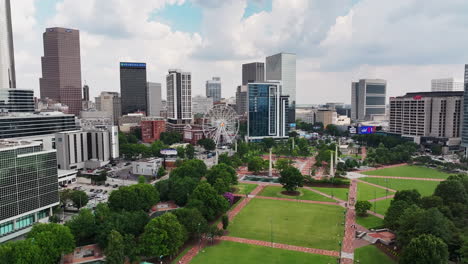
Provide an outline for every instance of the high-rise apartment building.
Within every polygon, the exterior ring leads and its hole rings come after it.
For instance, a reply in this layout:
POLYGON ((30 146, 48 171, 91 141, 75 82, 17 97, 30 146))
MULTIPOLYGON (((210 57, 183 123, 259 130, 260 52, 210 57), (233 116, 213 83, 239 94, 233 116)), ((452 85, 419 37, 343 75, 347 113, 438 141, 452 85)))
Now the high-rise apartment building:
POLYGON ((148 82, 147 85, 147 101, 148 111, 147 115, 150 116, 160 116, 160 113, 162 109, 162 104, 161 85, 160 83, 148 82))
POLYGON ((206 97, 208 98, 212 98, 214 103, 219 103, 221 99, 221 81, 220 77, 213 77, 212 80, 210 80, 206 81, 206 97))
POLYGON ((0 0, 0 89, 7 88, 16 88, 14 53, 12 25, 11 13, 10 4, 10 0, 0 0))
POLYGON ((35 112, 35 107, 34 94, 33 90, 23 89, 0 89, 0 113, 7 113, 30 112, 35 112))
POLYGON ((213 98, 200 96, 194 96, 192 99, 192 112, 194 115, 197 114, 204 114, 208 112, 213 106, 214 102, 213 98))
POLYGON ((463 91, 463 86, 464 86, 463 82, 457 81, 453 79, 455 78, 443 78, 441 79, 432 79, 431 82, 431 90, 432 92, 445 91, 463 91))
POLYGON ((264 83, 248 83, 248 123, 247 134, 248 140, 254 141, 262 139, 266 137, 277 138, 283 138, 288 137, 289 127, 287 116, 289 105, 289 100, 288 96, 283 96, 281 92, 282 88, 280 82, 268 82, 264 83))
POLYGON ((122 62, 120 64, 120 78, 121 100, 121 105, 122 115, 138 112, 144 112, 146 115, 148 111, 147 102, 147 80, 146 63, 122 62))
POLYGON ((463 102, 464 100, 463 107, 463 112, 462 131, 462 140, 461 144, 465 149, 465 156, 468 156, 468 95, 468 64, 465 64, 464 73, 464 93, 463 102))
POLYGON ((88 85, 84 85, 83 88, 83 101, 88 101, 90 100, 89 93, 89 87, 88 85))
POLYGON ((265 64, 261 62, 254 62, 252 63, 243 64, 242 67, 242 85, 247 85, 248 83, 259 82, 264 82, 265 80, 265 64))
POLYGON ((291 53, 279 53, 266 58, 266 81, 281 81, 282 85, 282 95, 289 96, 289 105, 288 118, 290 124, 295 123, 296 96, 296 55, 291 53))
POLYGON ((364 121, 369 121, 383 119, 385 118, 387 82, 385 80, 375 79, 362 79, 357 82, 352 82, 351 92, 352 96, 351 97, 351 117, 353 120, 364 121))
POLYGON ((431 92, 409 93, 403 96, 390 98, 390 115, 389 132, 413 139, 417 144, 436 143, 448 146, 459 146, 461 139, 461 128, 463 113, 463 92, 459 91, 452 91, 450 92, 431 92))
POLYGON ((236 111, 238 115, 243 115, 247 113, 248 109, 248 100, 247 85, 237 86, 236 97, 236 111))
POLYGON ((111 114, 111 116, 114 125, 118 125, 118 121, 121 115, 122 110, 121 109, 121 99, 119 93, 115 92, 101 92, 100 96, 96 97, 95 96, 96 109, 99 111, 107 112, 111 114))
POLYGON ((192 97, 191 76, 191 72, 183 72, 180 70, 170 70, 166 77, 167 93, 167 104, 168 120, 167 127, 168 125, 168 130, 182 132, 185 125, 190 123, 192 118, 192 97))
POLYGON ((30 231, 33 224, 45 220, 52 215, 52 208, 59 204, 58 183, 57 163, 55 150, 44 150, 41 143, 32 141, 0 140, 0 180, 0 227, 0 243, 4 242, 25 234, 30 231))
POLYGON ((42 65, 42 78, 40 78, 40 91, 42 99, 48 98, 69 106, 69 113, 78 116, 82 108, 82 95, 81 72, 80 45, 80 36, 78 30, 73 29, 57 28, 47 28, 43 34, 44 48, 44 55, 41 59, 42 65))

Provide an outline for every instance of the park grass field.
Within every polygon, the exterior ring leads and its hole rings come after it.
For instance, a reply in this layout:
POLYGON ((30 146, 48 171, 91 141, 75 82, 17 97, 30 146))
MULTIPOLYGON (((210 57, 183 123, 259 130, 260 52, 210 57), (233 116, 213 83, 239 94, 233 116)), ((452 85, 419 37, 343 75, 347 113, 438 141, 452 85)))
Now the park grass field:
POLYGON ((243 194, 243 195, 251 193, 258 185, 256 184, 243 183, 239 183, 239 184, 234 186, 236 189, 235 193, 238 194, 243 194))
POLYGON ((363 172, 361 173, 367 175, 382 176, 404 177, 421 178, 430 178, 447 179, 450 174, 440 171, 436 169, 420 166, 412 165, 406 165, 402 166, 389 168, 387 168, 376 170, 363 172))
POLYGON ((372 207, 370 210, 379 214, 384 215, 385 215, 388 208, 389 208, 390 204, 393 199, 387 199, 378 201, 374 202, 371 202, 372 206, 372 207))
POLYGON ((261 246, 245 244, 227 241, 223 241, 216 245, 207 247, 194 258, 190 263, 197 264, 216 264, 220 263, 227 264, 236 264, 240 263, 245 264, 278 264, 283 263, 306 264, 314 263, 315 264, 333 264, 337 262, 337 258, 326 256, 273 248, 261 246))
MULTIPOLYGON (((389 191, 387 192, 386 190, 366 184, 367 183, 358 182, 358 186, 357 189, 358 195, 357 200, 369 200, 378 198, 383 197, 394 194, 394 192, 389 191)), ((366 178, 361 178, 364 179, 368 179, 366 178)))
POLYGON ((432 195, 437 186, 441 182, 431 181, 416 180, 396 179, 372 178, 364 177, 366 178, 360 178, 361 180, 375 184, 392 189, 397 190, 408 190, 415 189, 419 191, 422 196, 428 196, 432 195))
POLYGON ((262 190, 259 194, 259 196, 276 197, 281 198, 285 198, 303 200, 321 201, 330 202, 337 202, 334 200, 326 197, 309 190, 303 188, 299 188, 298 190, 301 194, 298 196, 293 196, 285 195, 281 194, 282 191, 286 191, 280 186, 268 186, 262 190))
POLYGON ((339 243, 342 239, 343 235, 344 209, 338 206, 330 205, 312 204, 288 201, 271 200, 255 198, 232 220, 228 228, 229 232, 229 236, 260 240, 299 246, 330 250, 339 250, 339 243))
POLYGON ((356 219, 357 224, 358 224, 368 229, 381 227, 383 224, 383 219, 376 217, 372 215, 369 215, 365 217, 357 216, 356 219))
POLYGON ((360 248, 356 248, 354 258, 357 264, 358 263, 367 264, 367 263, 372 264, 376 263, 379 264, 394 264, 398 263, 394 261, 384 253, 375 246, 373 245, 369 245, 360 248))
POLYGON ((347 202, 349 189, 347 188, 340 188, 322 187, 310 187, 312 188, 319 191, 329 195, 332 195, 337 198, 343 200, 347 202))

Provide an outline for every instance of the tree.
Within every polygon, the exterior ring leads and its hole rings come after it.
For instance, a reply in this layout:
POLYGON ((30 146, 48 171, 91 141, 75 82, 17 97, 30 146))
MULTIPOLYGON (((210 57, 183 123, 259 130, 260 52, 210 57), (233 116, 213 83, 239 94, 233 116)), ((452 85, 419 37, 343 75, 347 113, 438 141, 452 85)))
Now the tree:
POLYGON ((74 190, 71 194, 70 198, 76 208, 80 209, 82 207, 86 206, 88 202, 88 198, 87 194, 83 191, 78 190, 74 190))
POLYGON ((443 201, 440 197, 432 195, 433 196, 427 196, 422 198, 421 201, 421 207, 425 209, 434 208, 439 208, 443 206, 443 201))
POLYGON ((105 249, 106 261, 106 263, 111 264, 123 264, 125 261, 125 248, 124 241, 122 236, 118 231, 112 230, 109 235, 108 238, 109 243, 105 249))
POLYGON ((268 150, 269 150, 274 147, 275 143, 275 140, 273 138, 267 137, 262 139, 262 143, 267 151, 268 150))
POLYGON ((222 218, 222 224, 223 230, 226 230, 229 224, 229 217, 227 215, 223 215, 222 218))
POLYGON ((337 136, 341 135, 341 134, 337 126, 332 124, 328 124, 325 130, 325 131, 327 134, 337 136))
POLYGON ((212 139, 208 138, 206 138, 198 140, 197 144, 201 146, 206 150, 208 151, 212 151, 215 150, 216 146, 216 144, 212 139))
POLYGON ((367 211, 371 209, 372 205, 369 201, 365 201, 361 200, 356 202, 355 207, 356 213, 361 216, 365 216, 367 215, 367 211))
POLYGON ((149 184, 143 184, 139 183, 134 185, 120 187, 119 189, 111 192, 108 201, 110 209, 119 210, 135 211, 140 210, 147 211, 153 206, 159 202, 159 194, 155 187, 149 184))
POLYGON ((237 184, 237 175, 235 169, 225 164, 219 164, 212 167, 208 172, 206 176, 207 181, 217 190, 219 194, 222 194, 229 191, 231 186, 237 184))
POLYGON ((92 243, 94 239, 97 229, 94 216, 91 210, 87 209, 81 209, 79 213, 73 216, 71 220, 66 223, 65 225, 70 228, 71 231, 75 238, 77 245, 80 246, 92 243))
POLYGON ((176 204, 180 206, 184 206, 187 202, 189 197, 197 186, 199 181, 196 179, 191 177, 185 176, 187 177, 174 177, 176 178, 171 177, 169 180, 170 184, 170 191, 168 195, 169 199, 175 201, 176 204))
POLYGON ((193 145, 191 144, 189 144, 185 149, 186 155, 188 159, 194 159, 195 155, 195 149, 193 145))
POLYGON ((165 144, 167 145, 171 145, 180 142, 182 142, 182 134, 181 134, 177 132, 162 132, 160 136, 160 140, 165 144))
POLYGON ((141 184, 145 184, 147 181, 146 177, 142 175, 138 176, 138 183, 141 184))
POLYGON ((178 221, 176 216, 171 213, 167 213, 159 217, 154 218, 146 225, 145 230, 140 239, 140 248, 142 255, 147 257, 162 256, 168 256, 176 253, 186 240, 186 232, 183 226, 178 221))
POLYGON ((431 147, 431 153, 434 155, 441 155, 442 153, 442 146, 437 144, 433 145, 431 147))
POLYGON ((296 168, 292 166, 290 166, 281 171, 279 181, 283 186, 283 188, 287 190, 289 192, 295 192, 298 187, 302 187, 303 186, 304 178, 300 171, 296 168))
POLYGON ((66 206, 67 202, 71 199, 71 196, 74 191, 75 190, 67 189, 66 189, 59 192, 59 197, 60 203, 62 206, 66 206))
POLYGON ((253 157, 248 161, 248 170, 254 173, 254 174, 258 174, 262 171, 266 169, 267 166, 265 162, 261 157, 257 156, 253 157))
POLYGON ((226 212, 229 207, 228 201, 216 192, 216 191, 209 183, 205 182, 201 182, 195 189, 191 195, 189 200, 188 207, 191 208, 197 208, 203 215, 207 220, 211 221, 215 219, 219 214, 226 212))
POLYGON ((206 175, 207 171, 207 169, 206 165, 202 160, 194 159, 193 160, 189 160, 183 161, 181 165, 171 171, 170 176, 170 178, 181 177, 181 178, 186 177, 191 177, 197 180, 199 180, 206 175))
POLYGON ((69 228, 65 226, 59 224, 51 223, 47 224, 43 224, 39 223, 34 225, 31 231, 27 234, 27 238, 33 240, 35 244, 37 244, 42 251, 41 256, 47 263, 58 263, 62 255, 70 253, 75 249, 75 243, 74 238, 69 228))
POLYGON ((99 173, 100 174, 95 175, 91 175, 91 181, 94 183, 102 183, 106 181, 107 179, 107 171, 104 170, 99 173))
POLYGON ((205 232, 208 226, 208 223, 201 213, 197 209, 193 208, 182 208, 174 211, 173 210, 173 214, 177 217, 178 221, 182 224, 187 232, 189 237, 195 237, 200 235, 200 234, 205 232))
POLYGON ((452 179, 448 179, 448 180, 441 182, 436 188, 433 194, 442 198, 445 204, 458 203, 464 203, 464 204, 468 203, 467 194, 464 186, 460 181, 452 179))
POLYGON ((444 264, 448 263, 448 249, 446 244, 440 239, 432 235, 428 234, 424 234, 415 238, 414 237, 404 250, 400 259, 399 263, 404 264, 424 264, 428 263, 435 264, 444 264))
POLYGON ((384 225, 388 228, 389 228, 393 230, 397 230, 399 226, 399 218, 410 205, 405 201, 391 201, 391 203, 385 215, 384 221, 384 225))
POLYGON ((277 170, 281 172, 282 171, 290 166, 292 166, 293 162, 292 160, 288 159, 279 158, 275 163, 274 166, 277 170))
POLYGON ((164 180, 161 180, 155 183, 155 187, 158 191, 160 195, 160 200, 162 201, 166 201, 170 200, 169 196, 170 190, 170 180, 168 179, 164 180))
POLYGON ((157 172, 157 177, 160 178, 166 175, 167 173, 167 172, 164 168, 163 166, 160 166, 157 172))
POLYGON ((183 159, 186 157, 185 148, 182 146, 176 148, 177 152, 177 154, 178 158, 183 159))
POLYGON ((48 264, 47 259, 42 257, 43 252, 39 246, 31 239, 23 240, 1 244, 0 245, 0 263, 17 264, 27 264, 31 263, 38 264, 48 264))
POLYGON ((415 189, 411 190, 407 190, 397 191, 395 194, 393 201, 405 201, 409 204, 420 204, 421 196, 419 192, 415 189))

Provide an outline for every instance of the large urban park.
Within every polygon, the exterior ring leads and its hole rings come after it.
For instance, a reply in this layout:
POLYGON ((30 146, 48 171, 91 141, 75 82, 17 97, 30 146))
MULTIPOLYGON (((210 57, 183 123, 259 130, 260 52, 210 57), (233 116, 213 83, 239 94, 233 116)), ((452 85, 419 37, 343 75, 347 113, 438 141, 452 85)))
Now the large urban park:
POLYGON ((396 191, 416 189, 424 196, 431 195, 439 183, 447 178, 450 174, 431 168, 401 164, 395 166, 359 171, 360 177, 348 180, 356 186, 356 192, 352 192, 351 187, 337 186, 305 186, 298 189, 297 195, 288 195, 279 183, 240 181, 236 188, 236 195, 242 198, 228 212, 230 222, 225 235, 211 243, 204 244, 201 250, 190 257, 190 263, 316 263, 320 264, 333 263, 345 263, 369 263, 392 264, 398 263, 391 252, 387 252, 375 245, 355 238, 353 229, 364 231, 383 227, 383 219, 396 191), (372 205, 367 217, 357 216, 347 220, 347 210, 348 202, 357 200, 369 201, 372 205), (343 262, 343 254, 347 254, 348 260, 343 262), (352 235, 347 235, 346 229, 351 229, 352 235))

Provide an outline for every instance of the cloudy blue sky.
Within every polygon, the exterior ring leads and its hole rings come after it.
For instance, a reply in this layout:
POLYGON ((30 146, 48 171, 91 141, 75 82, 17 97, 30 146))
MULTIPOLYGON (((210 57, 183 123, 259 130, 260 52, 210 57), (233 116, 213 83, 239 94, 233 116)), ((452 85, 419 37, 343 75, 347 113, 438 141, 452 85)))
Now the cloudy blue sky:
POLYGON ((81 33, 82 71, 83 80, 92 88, 91 95, 95 96, 101 91, 120 91, 118 61, 139 61, 148 63, 148 80, 165 84, 164 77, 168 68, 178 68, 192 72, 194 94, 204 94, 204 82, 214 76, 221 76, 223 83, 223 97, 234 96, 236 86, 241 82, 241 63, 264 61, 265 57, 282 51, 297 53, 297 103, 322 103, 328 101, 350 102, 350 82, 362 78, 380 78, 388 80, 388 96, 400 95, 409 91, 422 91, 430 89, 430 79, 448 77, 462 79, 463 64, 468 62, 468 1, 464 0, 279 0, 81 0, 12 0, 13 24, 18 87, 35 89, 38 96, 39 79, 41 74, 40 58, 43 54, 42 35, 46 27, 60 26, 79 29, 81 33))

